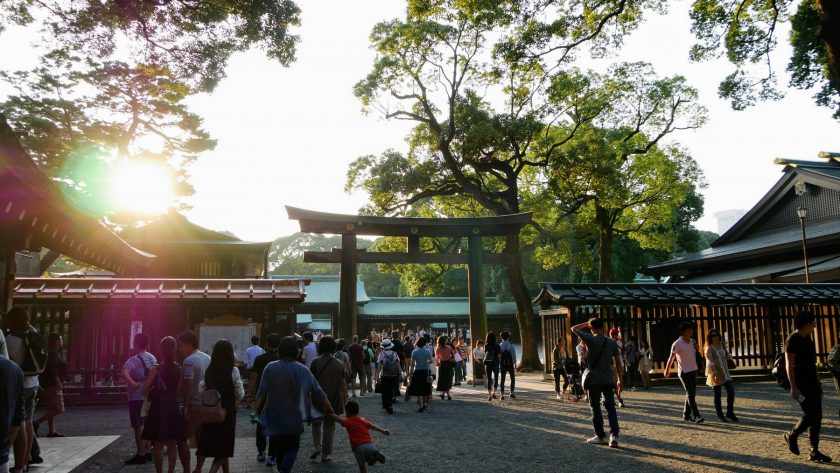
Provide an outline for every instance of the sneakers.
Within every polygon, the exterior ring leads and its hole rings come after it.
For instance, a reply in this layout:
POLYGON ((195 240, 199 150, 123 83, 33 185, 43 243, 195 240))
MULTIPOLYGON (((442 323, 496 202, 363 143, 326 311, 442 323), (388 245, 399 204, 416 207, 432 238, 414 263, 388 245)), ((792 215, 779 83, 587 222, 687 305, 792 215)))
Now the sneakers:
POLYGON ((264 452, 260 452, 257 456, 257 461, 260 462, 265 462, 266 460, 266 455, 264 452))
POLYGON ((557 395, 556 393, 556 399, 559 400, 563 400, 562 396, 558 393, 557 395))
POLYGON ((29 460, 28 465, 36 465, 44 463, 44 461, 42 457, 38 455, 32 455, 29 460))
POLYGON ((277 462, 275 457, 273 456, 268 456, 265 465, 271 467, 276 466, 277 462))
POLYGON ((813 462, 824 463, 831 463, 832 459, 815 449, 811 449, 809 457, 809 460, 813 462))
POLYGON ((692 418, 692 421, 698 424, 700 424, 704 422, 705 420, 703 417, 699 416, 692 418))
POLYGON ((376 460, 381 463, 384 464, 386 460, 385 456, 381 452, 377 452, 375 455, 376 460))
POLYGON ((626 407, 624 402, 623 400, 619 400, 618 407, 620 408, 624 408, 626 407))
POLYGON ((797 437, 789 433, 785 433, 784 436, 785 441, 791 453, 795 455, 800 455, 800 452, 797 441, 797 437))
POLYGON ((608 443, 606 437, 601 437, 597 435, 587 440, 587 443, 591 444, 600 445, 605 445, 608 443))
POLYGON ((321 453, 322 452, 318 449, 317 449, 313 451, 313 453, 309 456, 310 460, 315 460, 321 453))
POLYGON ((126 460, 124 460, 124 463, 128 465, 138 465, 145 464, 146 460, 145 456, 144 456, 137 454, 135 456, 130 459, 126 460))
POLYGON ((718 419, 722 422, 727 422, 727 418, 722 414, 717 414, 718 419))
POLYGON ((610 434, 608 445, 611 448, 618 448, 619 443, 618 440, 618 435, 610 434))
POLYGON ((332 461, 332 460, 329 455, 322 455, 321 460, 322 463, 327 463, 332 461))
POLYGON ((516 397, 514 393, 511 393, 509 397, 511 398, 509 399, 516 399, 516 397))
POLYGON ((729 413, 725 415, 728 419, 734 422, 739 422, 739 420, 737 416, 733 413, 729 413))

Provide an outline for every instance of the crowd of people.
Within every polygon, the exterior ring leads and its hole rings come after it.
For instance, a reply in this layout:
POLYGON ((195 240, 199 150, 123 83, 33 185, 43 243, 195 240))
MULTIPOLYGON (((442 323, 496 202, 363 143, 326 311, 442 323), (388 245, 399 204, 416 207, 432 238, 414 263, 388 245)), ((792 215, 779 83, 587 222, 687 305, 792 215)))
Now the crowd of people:
MULTIPOLYGON (((174 472, 179 461, 184 472, 200 473, 210 457, 210 472, 228 472, 235 448, 237 409, 254 409, 250 417, 256 431, 257 460, 282 472, 291 471, 300 450, 304 425, 311 425, 312 443, 310 461, 331 462, 336 425, 344 427, 360 472, 386 458, 374 444, 370 431, 389 436, 389 431, 362 418, 357 396, 381 394, 381 408, 389 415, 395 413, 395 403, 416 398, 418 413, 426 412, 434 397, 451 402, 454 387, 467 380, 467 367, 472 363, 474 379, 487 389, 487 401, 515 399, 517 353, 509 332, 489 333, 470 348, 464 337, 393 332, 362 340, 354 335, 349 344, 343 339, 307 332, 300 336, 267 335, 263 348, 257 336, 244 354, 244 381, 231 343, 227 340, 216 341, 209 356, 198 349, 198 336, 190 330, 160 339, 155 350, 159 358, 150 353, 150 336, 138 332, 133 339, 133 352, 120 371, 126 385, 129 416, 137 451, 125 464, 153 463, 157 472, 174 472), (195 449, 194 469, 191 449, 195 449)), ((56 429, 56 417, 64 410, 62 388, 66 373, 59 354, 64 342, 58 333, 44 339, 30 324, 28 312, 16 307, 5 316, 5 330, 0 332, 0 380, 6 388, 0 391, 0 473, 21 472, 41 461, 37 434, 40 424, 48 423, 47 437, 63 436, 56 429), (35 420, 34 411, 40 392, 46 412, 35 420), (10 445, 14 452, 14 465, 9 467, 10 445)), ((649 389, 653 354, 646 340, 628 336, 626 343, 617 327, 608 330, 598 317, 570 328, 580 341, 571 355, 563 337, 557 340, 551 357, 557 399, 572 402, 588 400, 595 435, 586 442, 619 447, 620 426, 616 407, 626 407, 621 395, 623 388, 634 389, 636 375, 640 376, 642 389, 649 389), (606 409, 609 433, 605 430, 602 408, 606 409)), ((665 366, 664 377, 669 377, 674 363, 686 395, 682 415, 686 422, 703 423, 696 397, 698 375, 703 372, 712 391, 717 418, 722 422, 739 422, 735 412, 735 392, 730 371, 736 364, 718 331, 708 331, 704 348, 697 345, 691 323, 682 323, 665 366), (721 397, 726 390, 725 411, 721 397)), ((816 349, 811 337, 816 317, 807 311, 795 315, 795 331, 786 341, 784 370, 791 384, 790 394, 801 406, 803 417, 783 438, 791 453, 799 455, 798 437, 808 431, 811 461, 831 462, 819 449, 823 391, 816 368, 816 349)), ((840 369, 840 346, 833 349, 830 362, 840 369)))

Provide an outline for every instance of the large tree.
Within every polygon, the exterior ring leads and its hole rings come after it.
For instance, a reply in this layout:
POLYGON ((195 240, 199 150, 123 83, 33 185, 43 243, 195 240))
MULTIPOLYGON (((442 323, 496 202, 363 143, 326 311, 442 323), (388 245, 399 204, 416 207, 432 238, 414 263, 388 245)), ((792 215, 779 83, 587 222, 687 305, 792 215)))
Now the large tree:
MULTIPOLYGON (((652 137, 651 143, 680 128, 691 126, 682 120, 691 107, 692 90, 675 77, 669 81, 681 85, 659 100, 641 100, 636 114, 628 115, 625 98, 632 96, 642 99, 651 91, 637 92, 638 79, 631 74, 600 75, 566 67, 560 69, 540 58, 511 53, 507 48, 512 12, 509 5, 492 2, 411 2, 405 19, 382 22, 374 28, 371 39, 377 54, 371 73, 356 85, 355 92, 367 111, 379 111, 387 118, 414 121, 416 125, 408 139, 411 146, 407 155, 389 150, 378 156, 365 156, 352 163, 348 176, 348 189, 363 189, 370 195, 373 211, 394 214, 433 198, 459 197, 476 202, 484 215, 501 215, 530 210, 523 203, 531 190, 522 188, 524 176, 535 169, 546 169, 553 154, 571 140, 578 129, 596 119, 606 123, 619 122, 652 137)), ((501 247, 514 261, 506 266, 509 289, 516 305, 523 350, 521 368, 539 368, 530 292, 522 273, 520 235, 506 237, 501 247)), ((626 65, 616 70, 641 68, 650 73, 648 65, 626 65)), ((660 79, 646 77, 643 83, 656 84, 660 79)))

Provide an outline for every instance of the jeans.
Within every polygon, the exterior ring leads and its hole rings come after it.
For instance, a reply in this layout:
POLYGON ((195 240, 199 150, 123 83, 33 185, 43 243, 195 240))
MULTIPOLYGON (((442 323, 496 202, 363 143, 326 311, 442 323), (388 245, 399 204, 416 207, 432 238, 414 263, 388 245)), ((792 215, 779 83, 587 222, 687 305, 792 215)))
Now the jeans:
POLYGON ((464 360, 461 364, 462 376, 462 380, 466 380, 467 378, 467 363, 470 361, 468 360, 464 360))
POLYGON ((515 367, 512 365, 508 366, 501 366, 501 391, 503 395, 505 391, 505 379, 507 373, 510 377, 510 392, 514 394, 515 384, 515 367))
POLYGON ((355 390, 354 383, 358 375, 359 383, 359 387, 360 393, 364 393, 366 389, 366 383, 365 370, 363 365, 357 365, 351 367, 350 379, 350 383, 349 387, 353 393, 355 390))
POLYGON ((498 363, 494 362, 485 363, 485 368, 487 379, 487 386, 488 392, 494 391, 495 392, 498 387, 499 377, 499 367, 498 363))
POLYGON ((330 418, 325 418, 322 420, 312 422, 312 429, 313 443, 316 451, 322 452, 322 455, 328 455, 332 454, 333 441, 335 430, 335 421, 330 418))
POLYGON ((687 419, 691 417, 700 417, 695 398, 696 396, 696 387, 697 374, 696 370, 686 373, 680 372, 680 378, 686 393, 685 403, 683 413, 683 417, 687 419))
POLYGON ((280 435, 271 437, 270 442, 277 456, 277 467, 279 472, 284 473, 290 473, 296 460, 300 445, 300 433, 293 435, 280 435))
POLYGON ((808 430, 811 449, 818 450, 819 438, 821 428, 822 414, 822 401, 819 390, 814 390, 810 392, 801 391, 801 394, 805 397, 804 401, 799 404, 804 414, 792 430, 792 436, 798 436, 808 430))
POLYGON ((380 381, 382 393, 382 409, 387 409, 392 408, 395 397, 399 395, 399 376, 382 376, 380 381))
POLYGON ((455 372, 455 383, 461 383, 464 377, 463 374, 463 369, 464 363, 465 362, 461 361, 456 363, 455 372))
POLYGON ((638 363, 628 363, 625 376, 627 380, 627 388, 631 388, 635 386, 635 375, 638 371, 638 363))
POLYGON ((373 392, 373 377, 372 375, 374 371, 372 363, 364 365, 365 376, 366 380, 366 386, 367 392, 373 392))
POLYGON ((725 388, 727 392, 727 404, 726 415, 733 415, 735 393, 732 381, 727 381, 722 385, 713 386, 714 392, 714 403, 717 415, 719 416, 723 415, 721 399, 722 393, 722 388, 725 388))
POLYGON ((563 380, 563 384, 562 391, 566 391, 570 382, 568 375, 566 374, 564 370, 555 369, 553 372, 555 387, 555 393, 561 393, 560 384, 560 377, 562 376, 563 380))
POLYGON ((615 385, 594 385, 589 387, 589 401, 592 414, 593 427, 597 436, 601 438, 606 437, 600 401, 602 394, 604 399, 604 406, 607 411, 611 434, 618 436, 620 432, 614 396, 615 385))

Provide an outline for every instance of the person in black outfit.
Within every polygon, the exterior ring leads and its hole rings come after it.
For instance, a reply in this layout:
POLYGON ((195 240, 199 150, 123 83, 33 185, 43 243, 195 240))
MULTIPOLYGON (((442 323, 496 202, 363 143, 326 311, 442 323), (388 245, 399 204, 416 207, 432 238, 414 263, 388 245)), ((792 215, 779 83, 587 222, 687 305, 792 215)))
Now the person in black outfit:
MULTIPOLYGON (((259 387, 264 369, 269 363, 279 360, 278 350, 282 337, 276 333, 270 333, 266 340, 266 352, 256 357, 254 362, 250 371, 248 386, 248 398, 253 399, 256 391, 259 387)), ((256 443, 258 452, 257 461, 264 462, 267 460, 266 451, 267 439, 264 426, 258 422, 256 424, 256 443)), ((276 465, 276 454, 273 450, 273 445, 269 445, 268 455, 271 459, 270 466, 276 465)), ((255 412, 258 417, 261 413, 262 407, 255 412)))
POLYGON ((25 408, 23 381, 23 373, 19 365, 0 353, 0 383, 3 387, 0 391, 0 471, 8 471, 10 450, 25 421, 25 408))
POLYGON ((177 442, 184 441, 184 421, 179 407, 178 398, 181 376, 181 368, 175 361, 176 340, 172 336, 167 336, 160 341, 160 352, 164 361, 150 369, 149 374, 142 390, 142 394, 150 401, 149 413, 144 419, 142 438, 154 442, 154 461, 156 472, 161 473, 163 468, 163 454, 165 445, 168 456, 168 473, 174 473, 177 460, 177 442))
POLYGON ((832 461, 829 457, 821 453, 818 448, 822 417, 822 398, 824 394, 816 368, 816 347, 811 335, 815 327, 815 315, 808 311, 800 311, 794 317, 795 330, 785 342, 786 368, 791 387, 791 397, 799 403, 804 414, 790 433, 785 433, 784 437, 790 451, 796 455, 800 453, 797 440, 799 435, 808 430, 811 447, 809 458, 813 462, 828 463, 832 461))
MULTIPOLYGON (((391 334, 391 341, 393 345, 392 349, 398 356, 400 360, 400 366, 402 370, 406 365, 406 357, 405 348, 403 343, 400 339, 400 335, 399 331, 394 330, 391 334)), ((399 379, 396 385, 394 395, 393 402, 398 402, 398 398, 401 396, 399 379)))
POLYGON ((215 473, 221 468, 224 473, 230 473, 229 461, 234 455, 236 420, 236 402, 244 396, 241 380, 235 364, 235 357, 233 347, 230 341, 224 339, 217 341, 214 345, 210 363, 204 375, 204 390, 214 389, 219 392, 222 406, 225 410, 225 419, 219 423, 203 423, 196 454, 197 460, 195 473, 200 473, 205 457, 210 457, 214 459, 209 473, 215 473))
POLYGON ((487 379, 488 401, 496 400, 496 391, 498 387, 499 380, 500 360, 501 348, 496 342, 496 337, 493 332, 489 332, 486 337, 485 346, 485 356, 484 363, 487 379))
POLYGON ((66 371, 65 365, 60 356, 60 352, 63 347, 63 339, 60 334, 54 333, 49 335, 48 342, 49 348, 48 357, 44 372, 39 377, 43 403, 48 411, 32 423, 37 435, 40 424, 46 421, 49 428, 47 437, 64 437, 64 435, 56 431, 56 423, 54 418, 65 411, 62 380, 62 373, 66 371))

